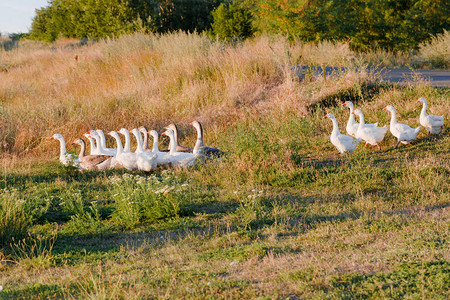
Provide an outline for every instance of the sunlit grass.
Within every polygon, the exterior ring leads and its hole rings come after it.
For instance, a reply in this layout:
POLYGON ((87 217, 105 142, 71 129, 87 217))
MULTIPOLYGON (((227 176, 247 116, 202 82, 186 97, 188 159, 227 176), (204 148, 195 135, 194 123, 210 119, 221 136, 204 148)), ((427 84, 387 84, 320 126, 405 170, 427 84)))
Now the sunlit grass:
POLYGON ((331 124, 322 118, 327 111, 336 115, 342 133, 350 112, 339 104, 348 99, 362 109, 368 121, 388 125, 389 115, 381 109, 389 103, 397 109, 399 121, 417 127, 421 106, 415 101, 422 96, 429 100, 429 113, 444 115, 447 125, 450 106, 448 89, 435 89, 422 82, 408 86, 380 85, 374 76, 357 70, 358 63, 345 44, 322 43, 317 45, 291 44, 282 37, 262 37, 234 46, 212 42, 202 35, 176 33, 160 36, 138 34, 81 46, 72 41, 61 42, 52 50, 42 45, 0 53, 9 71, 0 73, 0 127, 5 134, 1 136, 0 219, 6 208, 15 211, 21 222, 8 222, 3 240, 8 241, 0 251, 0 298, 90 298, 99 299, 186 298, 289 298, 427 297, 444 298, 448 293, 449 193, 449 158, 450 136, 448 130, 437 136, 428 137, 423 129, 414 144, 393 149, 396 139, 387 134, 380 151, 360 145, 351 156, 335 156, 336 150, 330 142, 331 124), (81 172, 59 165, 57 144, 44 138, 55 132, 63 133, 67 143, 89 129, 98 127, 107 130, 142 125, 159 130, 170 122, 178 123, 182 131, 182 145, 193 146, 195 131, 186 124, 193 119, 202 120, 205 130, 205 143, 227 151, 225 160, 183 170, 157 171, 151 174, 131 173, 121 170, 81 172), (301 81, 289 66, 294 63, 317 64, 343 64, 351 69, 348 73, 319 78, 307 75, 301 81))

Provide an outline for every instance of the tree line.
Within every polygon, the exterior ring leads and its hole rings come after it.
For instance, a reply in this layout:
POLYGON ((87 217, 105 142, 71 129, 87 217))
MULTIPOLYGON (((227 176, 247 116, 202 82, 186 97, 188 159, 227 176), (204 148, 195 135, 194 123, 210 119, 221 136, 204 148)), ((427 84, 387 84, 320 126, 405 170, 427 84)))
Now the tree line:
POLYGON ((318 42, 323 40, 348 41, 353 50, 366 51, 378 48, 396 51, 407 51, 415 48, 435 35, 450 29, 450 6, 447 0, 236 0, 232 1, 222 0, 50 0, 47 6, 37 10, 29 34, 30 38, 51 42, 62 37, 68 37, 98 39, 139 31, 162 33, 174 31, 205 32, 213 37, 224 40, 245 39, 260 33, 284 34, 293 39, 318 42))

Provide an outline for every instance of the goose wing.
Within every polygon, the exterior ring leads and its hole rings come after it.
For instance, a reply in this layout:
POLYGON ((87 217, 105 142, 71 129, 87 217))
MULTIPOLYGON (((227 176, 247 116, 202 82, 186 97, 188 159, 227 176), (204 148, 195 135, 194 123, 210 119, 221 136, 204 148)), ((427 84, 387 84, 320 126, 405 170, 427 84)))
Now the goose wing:
POLYGON ((105 161, 113 157, 114 156, 104 155, 88 155, 83 158, 84 162, 89 164, 94 165, 94 166, 104 162, 105 161))

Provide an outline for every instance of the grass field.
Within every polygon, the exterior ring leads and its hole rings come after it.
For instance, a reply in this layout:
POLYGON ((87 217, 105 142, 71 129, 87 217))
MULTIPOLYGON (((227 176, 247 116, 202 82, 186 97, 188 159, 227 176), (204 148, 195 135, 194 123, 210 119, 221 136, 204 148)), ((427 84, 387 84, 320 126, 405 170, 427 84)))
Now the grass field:
POLYGON ((0 178, 0 299, 61 298, 124 299, 159 298, 262 298, 303 299, 344 298, 447 299, 449 295, 450 269, 449 233, 450 217, 450 134, 448 130, 437 136, 427 137, 423 128, 414 144, 393 149, 396 141, 388 132, 380 151, 360 145, 352 156, 335 156, 336 150, 330 142, 331 122, 322 118, 326 112, 333 112, 343 133, 349 112, 339 104, 349 99, 365 112, 366 121, 388 124, 390 115, 381 109, 389 103, 395 106, 400 122, 417 127, 421 105, 415 102, 420 96, 428 99, 430 113, 444 115, 448 125, 450 89, 432 87, 425 82, 403 86, 380 84, 375 76, 360 71, 361 62, 351 56, 345 45, 319 44, 290 44, 281 37, 262 37, 234 46, 212 42, 203 36, 178 33, 159 37, 138 34, 87 45, 78 45, 73 41, 49 46, 33 44, 0 54, 0 148, 2 168, 0 178), (119 170, 81 173, 58 164, 58 143, 45 138, 56 132, 63 134, 72 153, 78 151, 69 143, 88 129, 115 130, 143 125, 161 131, 164 125, 174 122, 182 129, 182 145, 193 146, 196 132, 187 124, 195 118, 204 124, 206 144, 218 147, 229 153, 224 161, 182 170, 158 170, 151 174, 126 172, 119 170), (337 64, 349 67, 349 71, 326 78, 307 76, 300 82, 290 65, 298 63, 312 65, 337 64))

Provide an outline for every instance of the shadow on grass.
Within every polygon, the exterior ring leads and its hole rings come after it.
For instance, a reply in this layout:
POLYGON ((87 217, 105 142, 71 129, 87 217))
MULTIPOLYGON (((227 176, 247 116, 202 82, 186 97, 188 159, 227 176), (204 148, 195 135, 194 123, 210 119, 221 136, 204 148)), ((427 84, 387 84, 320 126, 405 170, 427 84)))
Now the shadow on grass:
POLYGON ((46 164, 32 169, 33 174, 17 174, 15 173, 5 174, 0 177, 0 189, 9 188, 14 188, 21 189, 25 188, 27 184, 39 184, 52 183, 58 180, 69 182, 75 182, 84 183, 91 182, 101 175, 108 177, 115 175, 122 175, 127 172, 124 170, 118 169, 102 171, 91 171, 79 172, 75 167, 68 167, 55 163, 48 163, 46 164))

